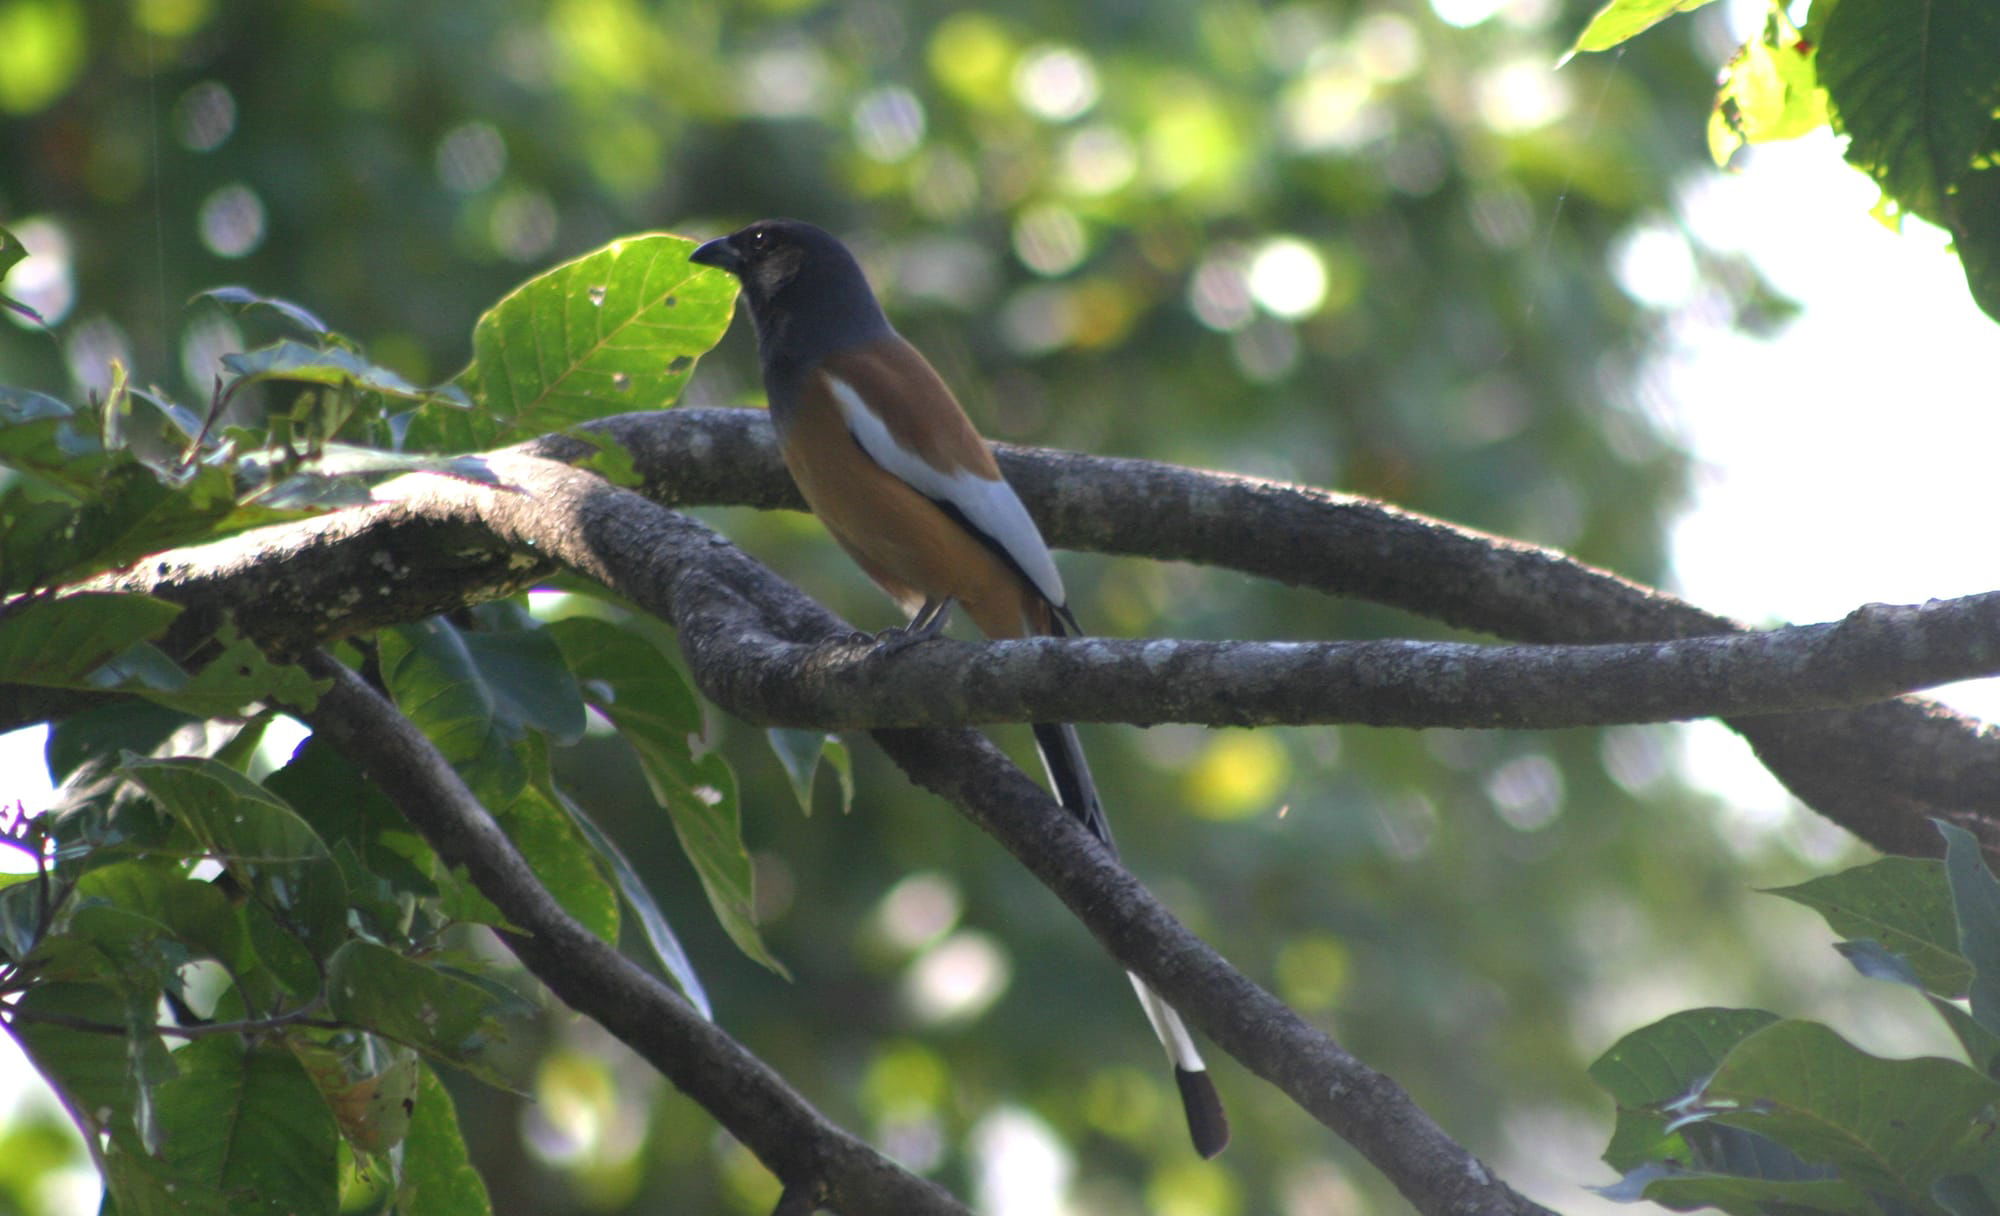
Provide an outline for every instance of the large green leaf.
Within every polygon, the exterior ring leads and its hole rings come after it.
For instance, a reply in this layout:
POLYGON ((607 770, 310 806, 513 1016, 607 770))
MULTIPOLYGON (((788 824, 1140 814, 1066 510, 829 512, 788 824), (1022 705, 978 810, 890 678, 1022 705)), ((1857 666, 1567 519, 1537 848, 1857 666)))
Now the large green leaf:
POLYGON ((1888 856, 1868 864, 1792 886, 1767 891, 1819 911, 1834 931, 1849 939, 1872 939, 1909 964, 1927 990, 1945 997, 1964 996, 1972 970, 1959 951, 1959 936, 1943 864, 1934 860, 1888 856))
POLYGON ((537 434, 603 415, 668 405, 677 398, 698 357, 713 346, 729 324, 737 287, 733 277, 686 262, 695 242, 675 235, 651 234, 625 238, 536 277, 514 290, 478 320, 473 336, 474 360, 464 378, 482 408, 472 413, 437 417, 452 445, 486 446, 537 434))
POLYGON ((513 1083, 489 1054, 507 1039, 502 1018, 514 1008, 477 985, 374 943, 358 939, 349 941, 329 961, 327 981, 329 1003, 335 1017, 414 1048, 431 1057, 465 1069, 500 1086, 513 1083))
POLYGON ((1969 1168, 1987 1137, 2000 1133, 1993 1123, 2000 1084, 1954 1061, 1935 1058, 1885 1060, 1860 1051, 1831 1030, 1814 1022, 1791 1020, 1774 1023, 1744 1038, 1728 1055, 1689 1110, 1755 1132, 1788 1147, 1805 1160, 1834 1166, 1845 1181, 1919 1205, 1927 1201, 1936 1178, 1969 1168))
POLYGON ((2000 6, 1986 0, 1841 0, 1820 29, 1819 76, 1828 92, 1839 128, 1850 137, 1846 159, 1871 174, 1902 208, 1941 223, 1953 188, 1970 172, 1991 131, 2000 94, 2000 6))
POLYGON ((198 1040, 176 1053, 181 1075, 159 1087, 159 1118, 166 1131, 162 1157, 188 1188, 224 1197, 231 1213, 282 1216, 332 1215, 337 1209, 336 1163, 337 1131, 332 1115, 300 1063, 281 1047, 249 1044, 238 1036, 215 1036, 198 1040))
POLYGON ((30 604, 0 617, 0 682, 61 687, 83 687, 88 674, 137 642, 158 636, 183 611, 180 605, 141 595, 105 593, 84 593, 30 604))

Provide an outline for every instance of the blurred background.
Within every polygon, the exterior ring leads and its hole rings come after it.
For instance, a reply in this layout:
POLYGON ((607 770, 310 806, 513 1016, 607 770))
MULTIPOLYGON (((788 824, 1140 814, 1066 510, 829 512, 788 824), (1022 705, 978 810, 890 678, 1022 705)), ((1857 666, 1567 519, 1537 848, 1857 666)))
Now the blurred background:
MULTIPOLYGON (((247 335, 189 294, 227 281, 299 301, 414 381, 453 375, 479 312, 529 274, 634 230, 713 235, 767 214, 813 219, 855 245, 898 321, 996 439, 1176 461, 1339 488, 1530 541, 1759 621, 1993 586, 1993 572, 1923 564, 1930 547, 1842 507, 1900 471, 1990 452, 1951 370, 1993 347, 1937 241, 1871 229, 1870 188, 1825 145, 1780 151, 1758 185, 1718 177, 1702 139, 1716 71, 1762 7, 1714 5, 1610 54, 1553 66, 1593 6, 1556 0, 941 4, 879 0, 474 0, 391 4, 377 0, 0 0, 0 218, 35 254, 6 281, 55 331, 0 324, 0 381, 76 395, 105 384, 114 357, 184 401, 205 400, 215 360, 247 335), (1859 352, 1896 349, 1932 380, 1874 378, 1859 352)), ((1754 893, 1859 859, 1847 838, 1792 806, 1717 726, 1544 733, 1087 728, 1128 865, 1241 968, 1403 1084, 1456 1136, 1545 1204, 1592 1211, 1610 1110, 1582 1068, 1627 1029, 1693 1004, 1753 1004, 1820 1017, 1879 1050, 1938 1049, 1914 1002, 1853 978, 1815 915, 1754 893)), ((733 951, 633 770, 586 742, 566 764, 594 812, 652 877, 730 1029, 833 1117, 990 1212, 1299 1216, 1406 1209, 1362 1161, 1258 1079, 1214 1059, 1237 1139, 1216 1163, 1189 1152, 1165 1069, 1115 966, 1000 850, 854 740, 859 793, 846 816, 828 790, 803 818, 759 732, 715 714, 712 731, 738 767, 769 942, 797 977, 787 984, 733 951)), ((521 1053, 523 1097, 450 1080, 499 1213, 768 1212, 776 1184, 705 1116, 589 1025, 552 1013, 521 1053)), ((1063 567, 1085 626, 1109 634, 1229 638, 1444 636, 1429 622, 1193 568, 1068 554, 1063 567)), ((95 1210, 95 1182, 65 1121, 14 1057, 0 1077, 0 1210, 47 1216, 95 1210)), ((806 517, 712 511, 728 535, 866 628, 893 613, 806 517)), ((690 401, 755 402, 750 335, 740 326, 698 371, 690 401)), ((33 797, 32 750, 15 748, 0 795, 33 797)))

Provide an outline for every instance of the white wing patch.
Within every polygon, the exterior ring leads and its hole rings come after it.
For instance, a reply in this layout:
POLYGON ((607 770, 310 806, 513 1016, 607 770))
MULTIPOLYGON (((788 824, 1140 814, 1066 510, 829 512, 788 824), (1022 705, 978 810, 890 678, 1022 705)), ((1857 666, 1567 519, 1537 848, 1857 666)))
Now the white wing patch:
POLYGON ((1014 490, 1004 479, 990 480, 962 470, 947 474, 936 469, 920 456, 903 448, 853 387, 836 376, 823 372, 850 433, 877 464, 927 497, 953 506, 982 534, 997 544, 1055 607, 1067 604, 1063 584, 1047 545, 1014 490))

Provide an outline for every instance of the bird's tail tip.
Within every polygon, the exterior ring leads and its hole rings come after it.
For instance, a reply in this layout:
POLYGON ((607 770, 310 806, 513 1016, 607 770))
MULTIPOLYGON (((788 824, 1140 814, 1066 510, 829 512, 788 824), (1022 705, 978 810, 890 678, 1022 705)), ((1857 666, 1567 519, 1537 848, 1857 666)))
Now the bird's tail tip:
POLYGON ((1226 1147, 1230 1139, 1230 1130, 1226 1114, 1218 1093, 1206 1069, 1188 1069, 1176 1066, 1174 1072, 1194 1147, 1203 1158, 1213 1158, 1226 1147))

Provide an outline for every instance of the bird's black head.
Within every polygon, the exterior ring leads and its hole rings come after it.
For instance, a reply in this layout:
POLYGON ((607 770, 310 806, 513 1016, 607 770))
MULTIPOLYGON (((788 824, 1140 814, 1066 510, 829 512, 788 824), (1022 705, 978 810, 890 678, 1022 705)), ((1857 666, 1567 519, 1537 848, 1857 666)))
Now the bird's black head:
POLYGON ((691 262, 718 268, 736 276, 756 324, 765 365, 806 361, 879 337, 890 329, 858 263, 842 242, 821 228, 796 220, 770 218, 701 245, 688 256, 691 262))

